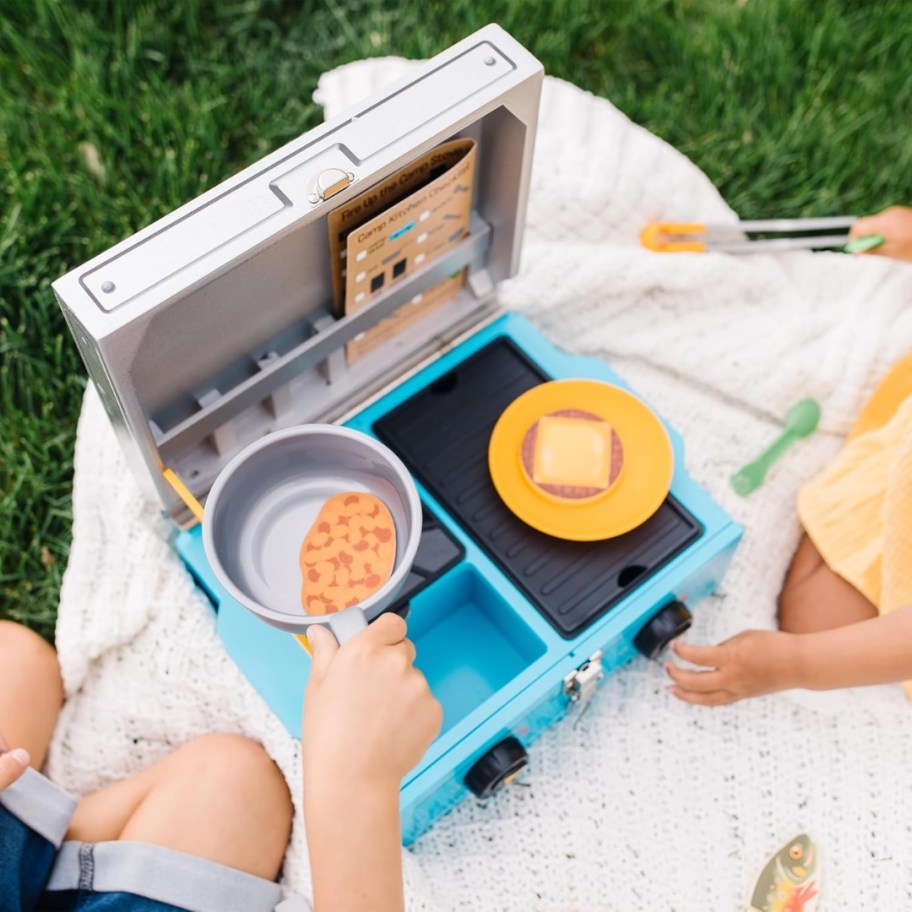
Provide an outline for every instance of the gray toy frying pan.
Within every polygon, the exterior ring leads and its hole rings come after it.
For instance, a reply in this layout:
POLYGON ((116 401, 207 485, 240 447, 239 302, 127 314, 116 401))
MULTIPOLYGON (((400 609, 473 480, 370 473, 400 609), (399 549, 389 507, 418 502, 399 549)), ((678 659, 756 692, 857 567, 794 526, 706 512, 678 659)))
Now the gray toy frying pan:
POLYGON ((369 436, 342 426, 305 425, 268 435, 244 449, 219 474, 208 496, 203 523, 203 539, 206 556, 216 577, 229 594, 258 617, 282 629, 302 635, 312 623, 328 626, 340 644, 354 635, 392 604, 408 574, 418 548, 422 524, 422 511, 417 489, 407 469, 392 451, 369 436), (331 614, 307 615, 301 605, 302 572, 298 561, 302 543, 325 502, 334 495, 350 491, 371 493, 387 505, 395 525, 395 558, 391 577, 381 588, 355 606, 331 614))

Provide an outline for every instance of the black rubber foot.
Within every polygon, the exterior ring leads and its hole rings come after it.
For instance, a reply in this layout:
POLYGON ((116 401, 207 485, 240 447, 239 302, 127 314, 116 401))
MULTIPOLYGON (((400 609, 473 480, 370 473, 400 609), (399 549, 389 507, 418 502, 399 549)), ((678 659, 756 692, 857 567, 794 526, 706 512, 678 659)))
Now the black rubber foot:
POLYGON ((692 616, 689 610, 682 602, 676 600, 667 604, 642 628, 633 641, 635 647, 641 654, 650 659, 656 658, 669 643, 690 628, 692 621, 692 616))
POLYGON ((487 798, 513 779, 528 764, 528 755, 520 742, 514 736, 509 736, 497 744, 475 763, 466 775, 464 781, 467 787, 479 798, 487 798))

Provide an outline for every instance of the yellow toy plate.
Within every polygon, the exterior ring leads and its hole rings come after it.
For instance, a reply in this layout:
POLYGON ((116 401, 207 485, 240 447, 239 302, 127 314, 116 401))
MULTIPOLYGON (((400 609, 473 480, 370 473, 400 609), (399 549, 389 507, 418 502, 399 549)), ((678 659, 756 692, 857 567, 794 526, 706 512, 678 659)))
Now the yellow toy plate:
POLYGON ((594 541, 618 536, 641 525, 659 508, 670 488, 674 466, 672 444, 661 421, 646 405, 630 393, 614 385, 590 380, 558 380, 544 383, 524 393, 507 407, 494 427, 489 443, 488 462, 493 484, 506 506, 522 521, 545 534, 574 541, 594 541), (545 496, 527 477, 521 465, 521 443, 531 425, 545 415, 565 409, 583 409, 600 417, 614 428, 623 445, 624 468, 616 483, 602 496, 581 502, 560 502, 545 496))

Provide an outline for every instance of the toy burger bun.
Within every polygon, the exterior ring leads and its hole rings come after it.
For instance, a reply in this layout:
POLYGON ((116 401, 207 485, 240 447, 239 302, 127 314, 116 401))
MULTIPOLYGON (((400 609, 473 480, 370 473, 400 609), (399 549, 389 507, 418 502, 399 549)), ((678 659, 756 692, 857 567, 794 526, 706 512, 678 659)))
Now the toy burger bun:
POLYGON ((623 467, 624 451, 619 437, 609 423, 595 414, 575 409, 565 409, 544 415, 529 428, 522 440, 520 458, 523 471, 528 481, 539 491, 549 497, 565 502, 584 502, 603 495, 616 483, 623 467))
POLYGON ((358 604, 378 590, 390 578, 394 565, 396 549, 395 525, 389 510, 383 502, 373 495, 361 492, 343 492, 332 497, 326 501, 301 546, 300 561, 303 578, 301 597, 303 609, 310 615, 320 615, 340 611, 358 604))

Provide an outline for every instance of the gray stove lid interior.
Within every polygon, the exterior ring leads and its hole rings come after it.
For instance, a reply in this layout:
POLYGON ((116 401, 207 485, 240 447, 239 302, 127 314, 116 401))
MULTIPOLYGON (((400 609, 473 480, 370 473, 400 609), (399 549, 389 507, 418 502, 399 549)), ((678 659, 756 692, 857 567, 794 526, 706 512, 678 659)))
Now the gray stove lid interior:
POLYGON ((58 279, 53 287, 84 361, 137 475, 155 490, 166 511, 179 520, 187 517, 184 505, 161 476, 164 468, 172 468, 201 500, 222 467, 241 448, 271 430, 306 422, 334 419, 494 311, 496 285, 518 269, 542 75, 542 65, 498 26, 489 24, 341 116, 305 134, 206 193, 58 279), (326 213, 438 144, 454 137, 473 137, 478 144, 471 235, 446 254, 374 298, 365 310, 336 320, 333 315, 326 213), (343 344, 463 265, 468 267, 467 285, 457 297, 350 366, 346 364, 343 344), (337 170, 353 176, 349 186, 323 202, 318 198, 320 177, 337 170))

